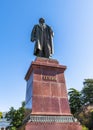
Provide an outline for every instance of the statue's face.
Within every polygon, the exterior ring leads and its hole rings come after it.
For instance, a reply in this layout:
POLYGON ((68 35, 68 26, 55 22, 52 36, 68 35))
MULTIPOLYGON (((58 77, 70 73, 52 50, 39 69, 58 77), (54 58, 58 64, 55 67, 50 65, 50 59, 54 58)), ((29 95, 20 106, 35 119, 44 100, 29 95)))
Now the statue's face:
POLYGON ((40 18, 39 21, 39 23, 43 25, 45 22, 46 21, 42 18, 40 18))

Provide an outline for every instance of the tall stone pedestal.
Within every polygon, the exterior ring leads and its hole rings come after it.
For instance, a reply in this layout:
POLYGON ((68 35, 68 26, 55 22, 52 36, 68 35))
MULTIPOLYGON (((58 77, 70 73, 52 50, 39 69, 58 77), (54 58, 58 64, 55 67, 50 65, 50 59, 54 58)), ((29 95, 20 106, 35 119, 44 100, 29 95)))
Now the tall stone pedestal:
POLYGON ((70 109, 68 101, 66 86, 65 81, 64 72, 66 68, 66 66, 60 65, 59 64, 57 60, 50 59, 44 58, 35 58, 37 59, 33 62, 32 63, 25 77, 26 81, 27 81, 26 100, 26 107, 27 109, 31 109, 31 113, 25 119, 26 124, 25 127, 26 130, 68 130, 81 130, 81 127, 79 123, 74 121, 74 119, 70 111, 70 109))

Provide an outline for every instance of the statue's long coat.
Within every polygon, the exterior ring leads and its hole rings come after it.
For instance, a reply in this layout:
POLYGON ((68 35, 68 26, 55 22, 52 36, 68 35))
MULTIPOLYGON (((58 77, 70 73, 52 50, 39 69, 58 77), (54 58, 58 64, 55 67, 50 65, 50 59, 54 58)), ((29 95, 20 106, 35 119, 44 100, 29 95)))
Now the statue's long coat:
POLYGON ((42 50, 43 45, 45 49, 45 53, 48 53, 49 57, 52 53, 53 54, 54 49, 53 46, 53 32, 51 28, 52 27, 50 27, 47 25, 45 25, 45 27, 43 31, 42 32, 42 28, 38 25, 35 25, 32 31, 31 36, 31 41, 34 42, 35 40, 34 54, 35 55, 37 56, 38 49, 39 51, 43 51, 42 50))

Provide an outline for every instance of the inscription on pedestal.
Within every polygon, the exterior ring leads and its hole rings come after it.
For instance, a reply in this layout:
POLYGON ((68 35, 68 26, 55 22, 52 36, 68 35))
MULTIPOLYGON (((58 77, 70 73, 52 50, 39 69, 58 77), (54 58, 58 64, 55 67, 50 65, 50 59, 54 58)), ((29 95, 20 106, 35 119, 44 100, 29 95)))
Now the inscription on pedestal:
POLYGON ((56 81, 56 77, 52 76, 47 76, 43 75, 42 78, 43 80, 50 81, 56 81))

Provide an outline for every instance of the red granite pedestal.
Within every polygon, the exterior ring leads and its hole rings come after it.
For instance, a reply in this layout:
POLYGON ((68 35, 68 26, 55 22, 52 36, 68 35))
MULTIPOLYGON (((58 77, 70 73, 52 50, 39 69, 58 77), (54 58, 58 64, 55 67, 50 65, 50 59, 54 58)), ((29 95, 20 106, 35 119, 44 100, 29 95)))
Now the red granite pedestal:
POLYGON ((79 123, 74 121, 74 119, 70 111, 70 109, 68 101, 66 86, 64 74, 65 69, 66 71, 66 66, 60 65, 59 64, 57 60, 44 58, 39 58, 39 57, 33 62, 32 62, 30 67, 25 77, 25 78, 27 82, 26 101, 26 106, 30 107, 29 106, 29 104, 31 104, 30 106, 32 110, 32 111, 27 119, 27 122, 25 128, 27 130, 81 130, 81 127, 79 123))

